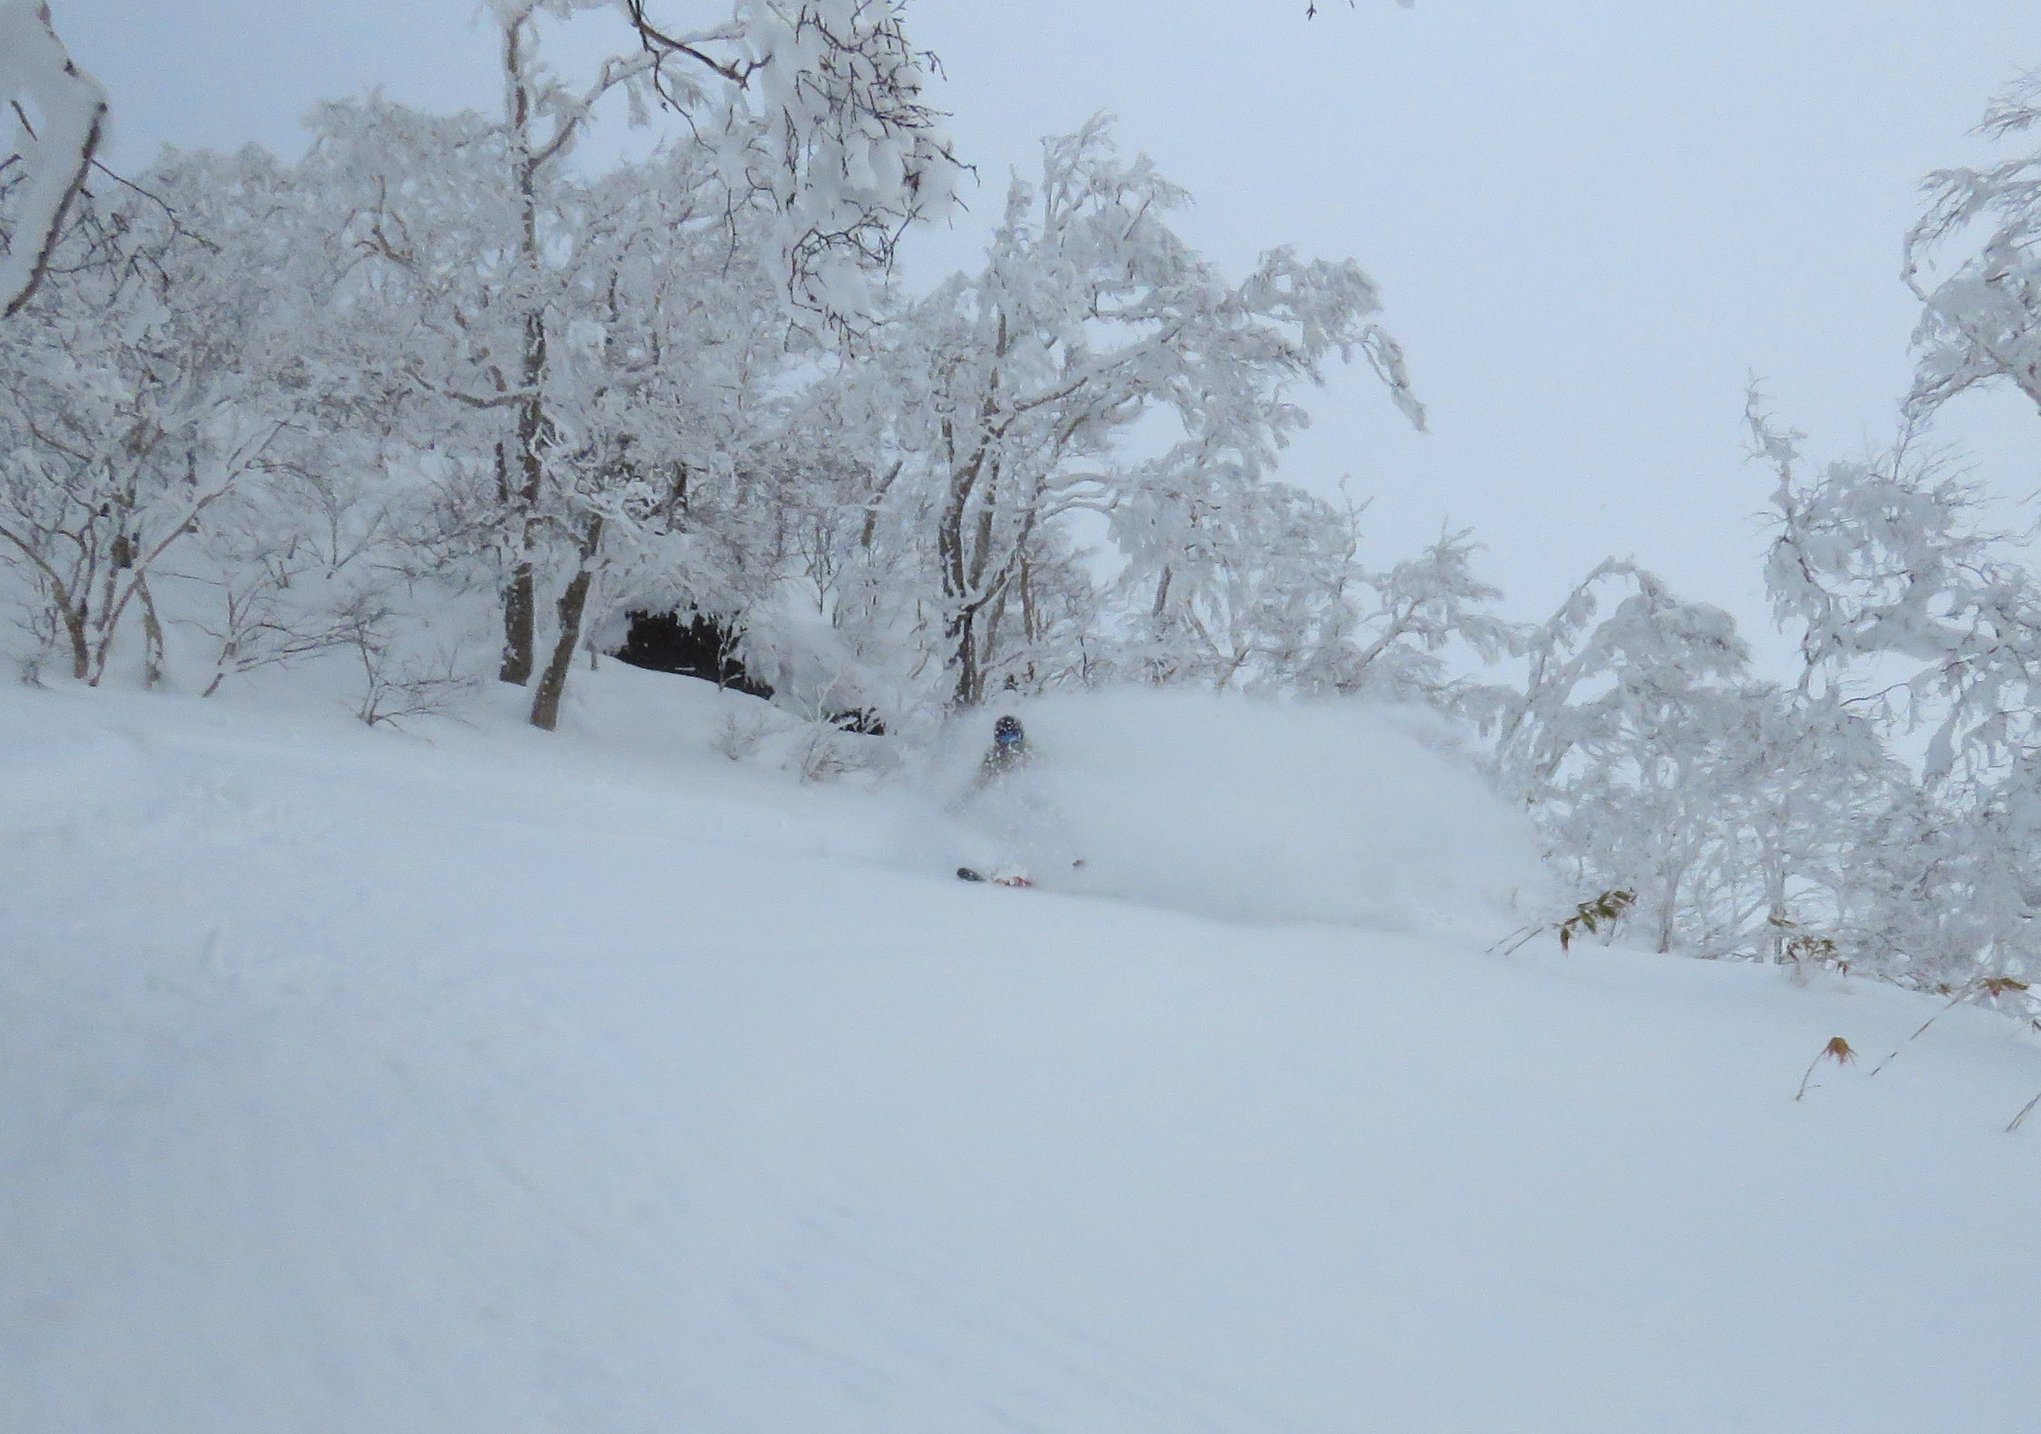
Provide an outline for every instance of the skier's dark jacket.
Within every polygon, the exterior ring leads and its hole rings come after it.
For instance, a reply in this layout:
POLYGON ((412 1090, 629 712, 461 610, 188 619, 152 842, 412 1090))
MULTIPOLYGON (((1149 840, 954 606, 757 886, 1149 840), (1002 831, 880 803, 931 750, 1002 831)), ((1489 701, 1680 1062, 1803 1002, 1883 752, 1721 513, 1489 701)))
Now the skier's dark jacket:
POLYGON ((973 793, 980 792, 993 782, 1026 766, 1031 757, 1025 735, 1017 718, 1007 715, 999 718, 995 724, 993 744, 982 760, 970 789, 973 793))

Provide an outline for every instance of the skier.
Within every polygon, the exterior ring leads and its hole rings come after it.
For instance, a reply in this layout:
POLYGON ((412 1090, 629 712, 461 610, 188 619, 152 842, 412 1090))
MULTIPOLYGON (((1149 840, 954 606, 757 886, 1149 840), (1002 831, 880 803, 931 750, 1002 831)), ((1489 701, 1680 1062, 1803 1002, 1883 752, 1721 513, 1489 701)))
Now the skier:
POLYGON ((1017 717, 1007 713, 996 719, 993 731, 993 744, 982 760, 971 787, 972 794, 983 790, 994 782, 1023 767, 1029 762, 1030 754, 1023 728, 1017 717))
MULTIPOLYGON (((983 758, 966 794, 967 801, 978 798, 990 789, 1005 789, 1008 785, 1007 780, 1027 765, 1031 755, 1022 725, 1017 717, 1004 713, 994 723, 992 745, 983 758)), ((1024 872, 1010 869, 991 873, 964 865, 956 873, 963 880, 1009 886, 1027 887, 1035 884, 1024 872)), ((1004 792, 997 806, 1003 809, 1006 842, 1010 846, 1018 844, 1025 811, 1011 792, 1004 792)))

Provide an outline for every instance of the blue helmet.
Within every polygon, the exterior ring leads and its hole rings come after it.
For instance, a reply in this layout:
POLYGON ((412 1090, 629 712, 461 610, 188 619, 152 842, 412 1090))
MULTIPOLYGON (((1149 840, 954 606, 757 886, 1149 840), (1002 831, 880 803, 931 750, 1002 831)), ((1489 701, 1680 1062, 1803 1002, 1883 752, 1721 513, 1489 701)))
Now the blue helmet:
POLYGON ((993 733, 995 746, 1001 748, 1013 748, 1022 745, 1024 741, 1024 734, 1021 724, 1017 718, 1009 714, 1000 716, 995 723, 993 733))

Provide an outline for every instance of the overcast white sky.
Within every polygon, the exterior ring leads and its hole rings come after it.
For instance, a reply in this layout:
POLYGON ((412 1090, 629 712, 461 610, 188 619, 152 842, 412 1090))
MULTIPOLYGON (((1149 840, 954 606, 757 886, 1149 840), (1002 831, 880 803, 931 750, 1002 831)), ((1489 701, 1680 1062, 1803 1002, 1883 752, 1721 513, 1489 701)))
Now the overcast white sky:
MULTIPOLYGON (((1541 611, 1601 557, 1633 555, 1687 591, 1763 623, 1754 514, 1767 484, 1743 459, 1742 397, 1747 375, 1761 375, 1781 414, 1828 452, 1855 452, 1890 429, 1891 400, 1905 385, 1912 306, 1896 275, 1923 172, 1984 155, 1967 133, 1993 89, 2041 57, 2041 6, 2027 0, 1451 0, 1326 6, 1308 23, 1300 0, 912 0, 914 35, 942 57, 957 141, 986 184, 956 228, 919 245, 912 261, 930 272, 963 264, 1010 171, 1033 166, 1037 140, 1105 107, 1121 116, 1121 137, 1197 196, 1188 231, 1236 273, 1274 244, 1361 261, 1384 288, 1390 327, 1405 341, 1435 432, 1410 435, 1366 378, 1350 374, 1316 397, 1317 427, 1292 450, 1287 476, 1316 485, 1349 473, 1371 509, 1376 557, 1399 557, 1451 520, 1476 527, 1515 612, 1541 611)), ((52 0, 53 19, 115 100, 117 163, 139 167, 159 145, 299 147, 298 119, 316 99, 382 86, 393 98, 442 109, 490 103, 489 48, 468 24, 475 0, 52 0)), ((1979 450, 1990 481, 2009 494, 2033 491, 2041 419, 2007 402, 1971 402, 1943 431, 1979 450)))

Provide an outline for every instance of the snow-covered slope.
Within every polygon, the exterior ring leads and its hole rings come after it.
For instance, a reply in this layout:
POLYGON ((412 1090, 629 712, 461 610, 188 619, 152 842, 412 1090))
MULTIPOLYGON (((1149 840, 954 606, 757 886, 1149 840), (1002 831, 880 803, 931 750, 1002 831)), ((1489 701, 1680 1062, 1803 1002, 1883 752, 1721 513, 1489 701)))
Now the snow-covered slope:
POLYGON ((2041 1053, 2005 1021, 1957 1010, 1879 1077, 1830 1067, 1805 1103, 1791 1098, 1805 1064, 1831 1035, 1882 1055, 1932 1007, 1876 985, 1796 990, 1775 973, 1600 950, 1483 955, 1478 942, 1333 925, 1228 923, 1104 896, 975 888, 910 864, 876 798, 726 761, 708 748, 727 700, 682 681, 611 671, 595 681, 578 731, 551 740, 504 725, 406 738, 324 719, 117 693, 0 690, 0 1428, 25 1434, 527 1431, 1102 1431, 2011 1431, 2041 1428, 2041 1130, 1999 1131, 2041 1081, 2041 1053))

